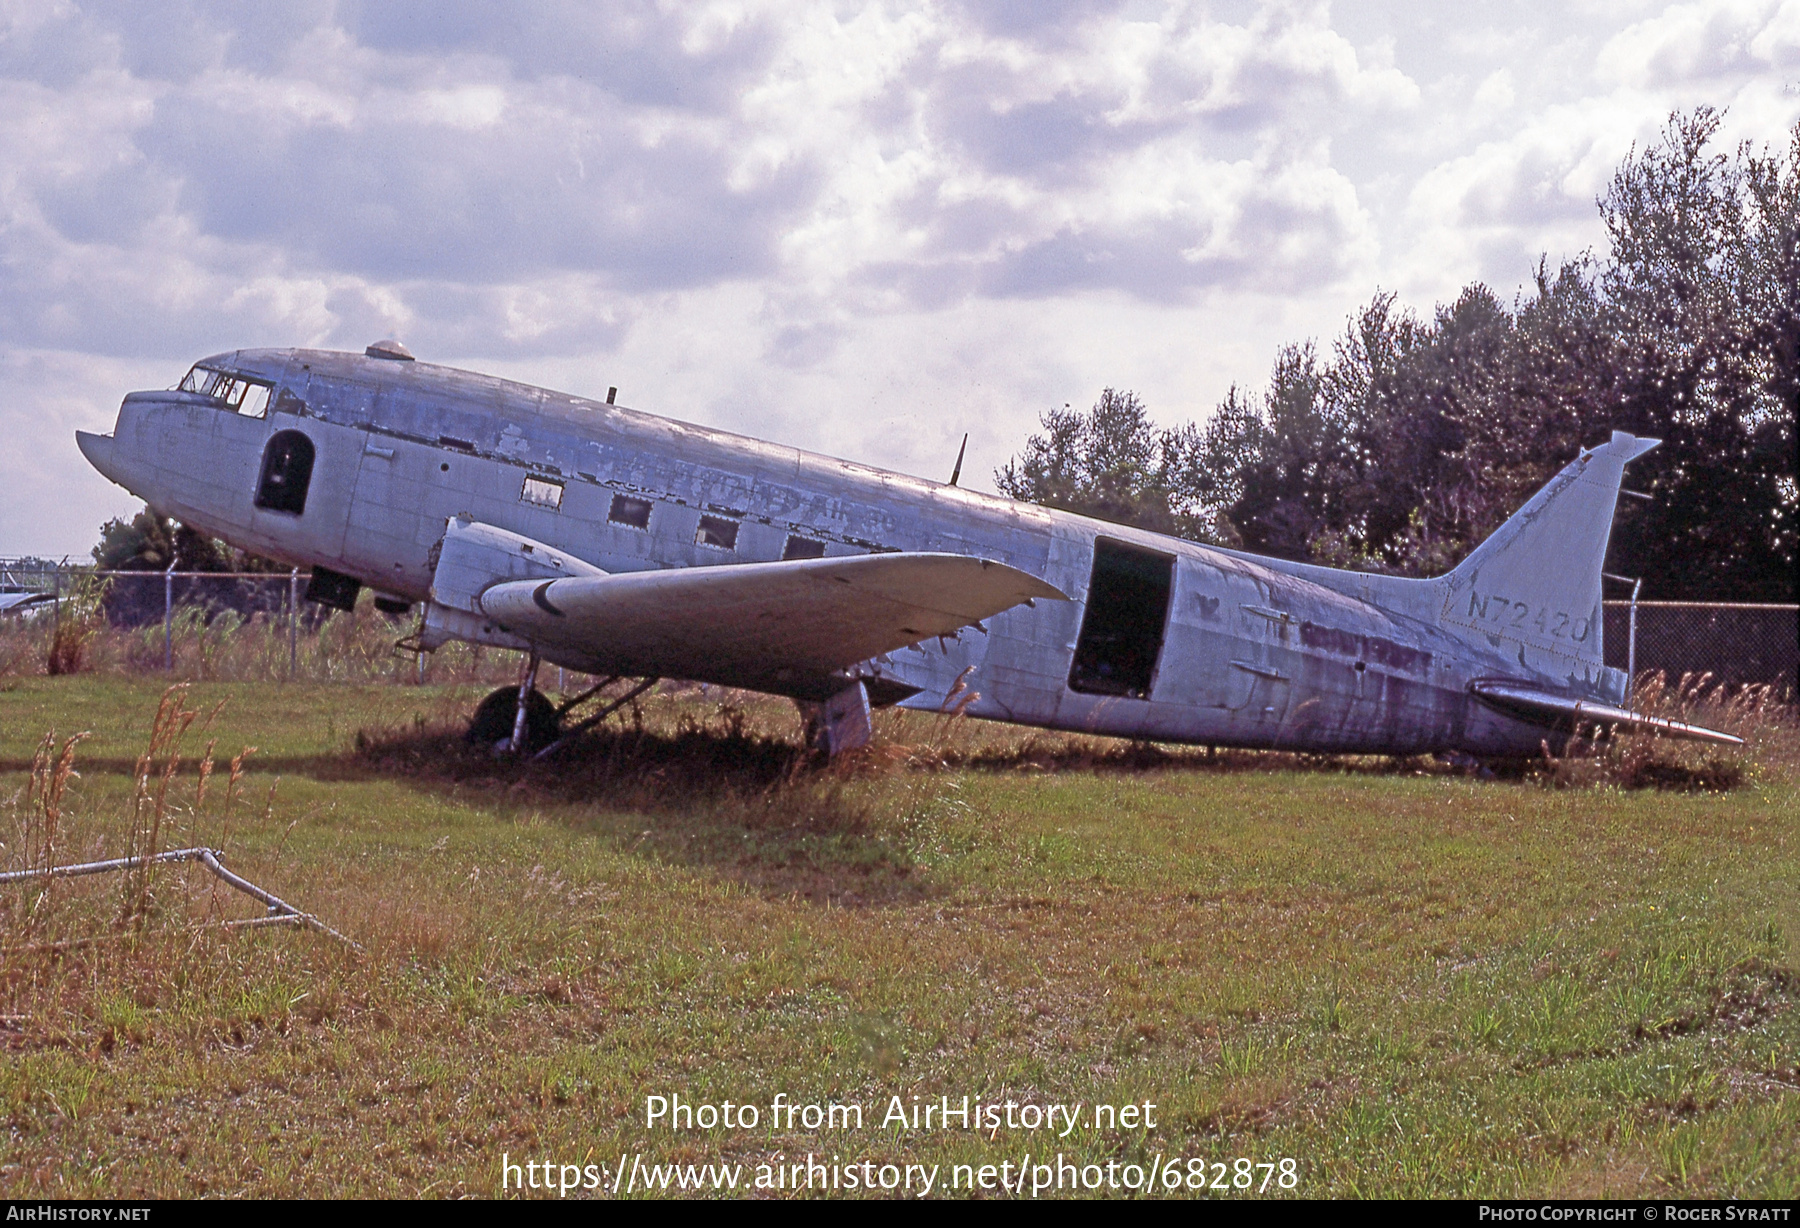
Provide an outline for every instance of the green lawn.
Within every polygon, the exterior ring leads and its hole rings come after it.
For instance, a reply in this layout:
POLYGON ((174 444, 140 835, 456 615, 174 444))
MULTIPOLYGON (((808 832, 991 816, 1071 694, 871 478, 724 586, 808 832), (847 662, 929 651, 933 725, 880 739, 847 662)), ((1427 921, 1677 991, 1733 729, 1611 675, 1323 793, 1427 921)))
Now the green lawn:
MULTIPOLYGON (((762 700, 738 710, 692 692, 646 701, 641 732, 609 735, 572 763, 524 769, 463 748, 452 731, 479 691, 412 686, 196 684, 159 844, 222 846, 231 867, 358 941, 365 955, 308 930, 208 928, 257 909, 190 867, 158 874, 144 919, 126 921, 120 876, 0 890, 0 1195, 495 1195, 506 1161, 596 1166, 742 1163, 740 1190, 803 1160, 934 1169, 940 1195, 961 1166, 1067 1163, 1114 1181, 1162 1157, 1159 1178, 1251 1183, 1311 1196, 1795 1195, 1800 1192, 1800 827, 1791 730, 1770 730, 1746 784, 1723 794, 1571 788, 1277 757, 1119 754, 1100 744, 889 714, 872 750, 826 770, 793 761, 793 710, 762 700), (889 1106, 964 1098, 992 1105, 1081 1105, 1075 1128, 905 1129, 881 1124, 889 1106), (646 1126, 647 1096, 757 1107, 752 1128, 646 1126), (777 1099, 861 1107, 862 1128, 770 1121, 777 1099), (1148 1104, 1155 1125, 1093 1122, 1092 1106, 1148 1104), (215 738, 218 766, 198 807, 196 762, 215 738), (246 745, 258 748, 235 791, 224 762, 246 745)), ((46 819, 27 783, 44 732, 85 732, 57 821, 58 861, 125 850, 137 772, 162 684, 87 676, 0 679, 0 859, 14 869, 46 819)))

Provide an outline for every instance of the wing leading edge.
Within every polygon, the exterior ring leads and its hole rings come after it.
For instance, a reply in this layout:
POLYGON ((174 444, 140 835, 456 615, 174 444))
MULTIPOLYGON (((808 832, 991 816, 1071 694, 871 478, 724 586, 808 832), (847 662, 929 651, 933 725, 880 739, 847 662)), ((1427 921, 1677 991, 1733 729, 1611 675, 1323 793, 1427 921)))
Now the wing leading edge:
POLYGON ((501 629, 544 646, 572 649, 606 672, 688 678, 808 697, 842 687, 841 670, 860 662, 933 637, 950 635, 1022 603, 1038 599, 1067 600, 1061 591, 1028 573, 991 560, 937 553, 888 554, 500 582, 480 593, 479 606, 501 629))

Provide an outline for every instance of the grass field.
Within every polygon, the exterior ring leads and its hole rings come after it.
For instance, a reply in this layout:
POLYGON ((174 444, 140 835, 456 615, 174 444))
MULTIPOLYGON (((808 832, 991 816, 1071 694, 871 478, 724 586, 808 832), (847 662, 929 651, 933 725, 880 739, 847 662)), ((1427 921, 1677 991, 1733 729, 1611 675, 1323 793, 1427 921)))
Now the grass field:
POLYGON ((1435 766, 1159 751, 890 713, 875 747, 828 769, 796 761, 792 708, 685 693, 647 699, 641 718, 561 764, 520 768, 462 746, 454 731, 479 688, 197 682, 176 696, 195 714, 174 773, 145 754, 161 681, 83 675, 0 679, 0 862, 116 855, 147 842, 224 848, 229 866, 356 940, 363 954, 311 930, 216 928, 258 909, 191 866, 0 890, 0 1196, 496 1195, 506 1162, 567 1164, 679 1187, 687 1172, 642 1166, 741 1164, 740 1193, 797 1161, 922 1167, 946 1190, 960 1166, 1068 1163, 1107 1182, 1145 1172, 1220 1196, 1309 1196, 1800 1195, 1800 734, 1772 725, 1728 792, 1624 790, 1554 767, 1517 781, 1482 781, 1435 766), (888 1107, 969 1098, 993 1105, 1082 1105, 1075 1128, 942 1129, 882 1125, 888 1107), (647 1096, 758 1107, 754 1128, 646 1125, 647 1096), (770 1121, 782 1102, 861 1107, 862 1128, 770 1121), (1093 1121, 1093 1105, 1145 1105, 1155 1124, 1093 1121), (58 787, 55 761, 77 731, 72 777, 58 787), (228 760, 255 746, 234 784, 228 760))

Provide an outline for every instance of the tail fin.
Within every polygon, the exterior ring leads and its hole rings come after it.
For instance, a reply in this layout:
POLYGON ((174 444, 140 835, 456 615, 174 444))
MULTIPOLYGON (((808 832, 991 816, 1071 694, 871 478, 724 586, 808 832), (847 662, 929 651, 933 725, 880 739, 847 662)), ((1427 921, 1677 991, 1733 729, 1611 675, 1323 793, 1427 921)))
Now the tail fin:
POLYGON ((1605 669, 1602 638, 1601 574, 1624 466, 1661 442, 1615 431, 1608 443, 1580 454, 1444 579, 1440 620, 1446 629, 1502 650, 1527 670, 1617 698, 1625 683, 1621 673, 1605 669))

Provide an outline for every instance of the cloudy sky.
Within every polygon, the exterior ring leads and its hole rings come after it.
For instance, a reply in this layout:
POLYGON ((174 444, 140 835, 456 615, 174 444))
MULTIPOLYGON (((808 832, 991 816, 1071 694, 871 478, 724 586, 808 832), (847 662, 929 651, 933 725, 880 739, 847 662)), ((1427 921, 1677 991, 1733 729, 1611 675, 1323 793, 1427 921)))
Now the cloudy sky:
POLYGON ((1727 138, 1780 144, 1800 114, 1800 0, 1306 3, 1014 0, 913 3, 367 0, 147 3, 137 0, 0 0, 0 553, 87 554, 102 520, 137 505, 82 462, 72 432, 108 429, 126 390, 172 385, 196 356, 243 346, 361 347, 392 334, 421 357, 597 397, 617 384, 621 403, 941 479, 970 431, 969 476, 984 488, 1050 406, 1090 404, 1105 384, 1136 389, 1166 423, 1206 416, 1232 382, 1259 386, 1280 343, 1337 334, 1354 307, 1382 288, 1423 312, 1478 278, 1510 298, 1543 253, 1555 259, 1601 244, 1594 199, 1629 148, 1653 140, 1673 108, 1725 107, 1727 138))

